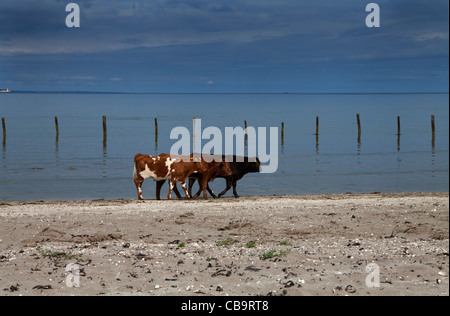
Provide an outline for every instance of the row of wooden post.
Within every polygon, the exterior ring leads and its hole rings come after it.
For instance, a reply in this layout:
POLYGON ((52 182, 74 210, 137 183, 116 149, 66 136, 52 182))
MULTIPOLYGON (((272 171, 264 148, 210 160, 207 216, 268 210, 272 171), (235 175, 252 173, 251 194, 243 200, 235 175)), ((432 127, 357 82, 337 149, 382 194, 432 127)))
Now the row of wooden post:
MULTIPOLYGON (((103 123, 103 140, 105 144, 107 140, 107 117, 103 115, 102 119, 103 123)), ((358 138, 359 142, 361 139, 362 131, 360 115, 361 114, 357 113, 358 138)), ((431 115, 431 123, 433 139, 435 138, 436 128, 435 119, 435 115, 431 115)), ((6 138, 6 121, 5 117, 2 117, 2 121, 3 139, 5 142, 6 138)), ((55 124, 57 140, 59 137, 59 125, 58 118, 59 117, 55 116, 55 124)), ((281 134, 282 144, 284 144, 285 128, 285 124, 286 123, 282 122, 281 129, 281 134)), ((397 135, 401 136, 401 120, 399 115, 397 118, 397 124, 398 130, 397 135)), ((158 139, 158 121, 155 117, 155 143, 158 139)), ((319 132, 319 115, 316 118, 316 132, 315 134, 318 138, 319 132)), ((247 130, 247 121, 244 120, 245 130, 247 130)))
MULTIPOLYGON (((362 132, 361 122, 360 115, 361 114, 357 113, 357 118, 358 134, 358 138, 361 138, 362 132)), ((432 133, 434 136, 436 131, 435 120, 435 115, 431 115, 431 121, 432 133)), ((400 116, 397 116, 397 129, 398 131, 396 135, 401 135, 401 120, 400 116)), ((316 131, 315 135, 319 135, 319 116, 317 116, 316 119, 316 131)), ((283 122, 282 129, 284 129, 284 124, 283 122)))

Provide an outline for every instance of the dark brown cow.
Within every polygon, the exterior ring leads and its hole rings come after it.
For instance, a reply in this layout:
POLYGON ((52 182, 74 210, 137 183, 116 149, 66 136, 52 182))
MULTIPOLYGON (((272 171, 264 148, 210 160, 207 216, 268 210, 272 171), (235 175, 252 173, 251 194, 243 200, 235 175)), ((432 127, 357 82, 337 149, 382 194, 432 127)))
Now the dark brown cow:
MULTIPOLYGON (((138 193, 138 198, 142 201, 142 184, 145 179, 152 178, 158 182, 157 189, 157 198, 161 197, 159 192, 165 180, 169 180, 170 188, 169 187, 168 199, 171 199, 172 190, 175 190, 180 199, 179 194, 176 189, 176 183, 182 184, 187 200, 191 199, 187 189, 186 181, 191 175, 195 174, 199 181, 202 192, 203 191, 205 200, 208 200, 206 190, 208 182, 213 180, 218 169, 222 168, 223 163, 219 162, 208 163, 201 158, 198 162, 194 160, 193 156, 188 157, 182 156, 171 156, 167 154, 162 154, 158 156, 152 156, 139 154, 135 156, 134 167, 134 180, 138 193)), ((194 197, 197 198, 201 192, 194 197)), ((230 169, 228 174, 231 174, 230 169)))
MULTIPOLYGON (((261 169, 261 164, 258 158, 254 159, 253 160, 247 157, 227 156, 223 156, 223 162, 224 160, 227 167, 231 170, 231 174, 227 174, 225 173, 216 175, 216 178, 222 178, 226 179, 226 184, 227 186, 225 190, 219 194, 219 198, 226 194, 231 188, 233 185, 233 193, 236 198, 240 198, 237 192, 237 181, 241 180, 246 174, 251 173, 259 173, 261 169)), ((189 193, 193 192, 192 191, 192 187, 195 182, 195 177, 191 177, 189 181, 189 193)), ((211 196, 217 199, 217 197, 207 184, 207 189, 211 196)))

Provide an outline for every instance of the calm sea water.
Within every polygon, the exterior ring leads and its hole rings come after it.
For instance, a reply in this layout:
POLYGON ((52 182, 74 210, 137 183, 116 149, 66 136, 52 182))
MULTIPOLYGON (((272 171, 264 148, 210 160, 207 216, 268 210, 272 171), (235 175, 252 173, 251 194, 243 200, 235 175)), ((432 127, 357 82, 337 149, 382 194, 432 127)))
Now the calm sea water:
MULTIPOLYGON (((280 126, 283 121, 286 126, 284 145, 280 140, 278 172, 274 174, 250 174, 239 183, 238 190, 241 195, 248 195, 386 192, 449 191, 449 94, 324 95, 216 94, 212 95, 188 94, 18 94, 0 94, 0 116, 6 117, 7 135, 0 148, 0 200, 60 200, 137 198, 132 178, 133 158, 136 153, 156 154, 169 151, 174 142, 168 138, 173 127, 182 126, 192 129, 192 117, 201 118, 203 127, 216 126, 220 128, 242 126, 245 119, 250 126, 261 127, 280 126), (103 142, 102 115, 108 118, 108 143, 103 142), (357 133, 356 112, 361 114, 362 134, 359 142, 357 133), (436 135, 433 142, 431 130, 431 115, 436 115, 436 135), (318 140, 315 135, 315 117, 320 116, 320 135, 318 140), (157 143, 155 142, 154 117, 158 117, 159 131, 157 143), (58 116, 60 132, 58 140, 55 133, 54 116, 58 116), (401 116, 402 136, 397 136, 397 116, 401 116)), ((145 198, 155 198, 154 181, 147 180, 143 186, 145 198)), ((212 185, 217 192, 224 188, 225 181, 219 178, 212 185)))

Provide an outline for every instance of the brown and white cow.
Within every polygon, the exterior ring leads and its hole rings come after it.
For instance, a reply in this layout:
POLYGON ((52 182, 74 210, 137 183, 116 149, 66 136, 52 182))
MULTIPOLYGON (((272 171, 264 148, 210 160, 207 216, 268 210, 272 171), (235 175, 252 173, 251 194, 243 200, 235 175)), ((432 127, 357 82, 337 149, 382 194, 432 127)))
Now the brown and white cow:
MULTIPOLYGON (((214 179, 218 169, 222 167, 224 163, 218 162, 206 162, 203 158, 195 162, 193 156, 188 157, 184 156, 173 156, 166 154, 162 154, 158 156, 153 156, 138 154, 134 160, 134 171, 133 175, 135 184, 138 192, 138 198, 142 201, 142 184, 145 179, 152 178, 159 183, 157 189, 160 189, 165 180, 169 180, 170 186, 167 199, 171 199, 172 190, 176 190, 176 183, 180 183, 185 191, 186 198, 189 200, 191 199, 187 189, 186 181, 191 175, 195 175, 198 180, 205 199, 208 200, 206 189, 209 181, 214 179)), ((157 198, 159 198, 159 192, 157 191, 157 198)), ((200 192, 194 197, 197 198, 200 192)), ((228 172, 231 174, 231 170, 228 172)))

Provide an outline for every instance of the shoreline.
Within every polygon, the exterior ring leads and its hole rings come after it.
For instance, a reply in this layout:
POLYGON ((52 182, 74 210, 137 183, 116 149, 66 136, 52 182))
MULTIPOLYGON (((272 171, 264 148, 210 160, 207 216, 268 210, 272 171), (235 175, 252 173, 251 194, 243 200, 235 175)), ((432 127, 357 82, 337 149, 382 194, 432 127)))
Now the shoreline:
MULTIPOLYGON (((242 196, 238 199, 231 196, 227 196, 217 199, 212 198, 208 194, 209 200, 205 201, 201 195, 197 200, 189 201, 193 203, 198 202, 206 202, 226 200, 238 200, 265 198, 287 198, 311 200, 324 199, 338 199, 353 198, 388 197, 392 198, 407 197, 450 197, 450 192, 441 191, 443 192, 398 192, 386 193, 382 192, 362 193, 354 193, 350 192, 346 193, 305 194, 285 195, 268 195, 242 196)), ((165 202, 188 202, 185 198, 181 201, 173 197, 170 201, 165 198, 159 201, 154 198, 152 199, 145 199, 142 201, 138 201, 138 199, 117 198, 105 199, 93 199, 71 200, 9 200, 0 200, 0 206, 5 205, 16 205, 39 204, 48 204, 63 203, 70 204, 74 203, 78 204, 83 203, 106 202, 114 203, 115 202, 127 203, 140 202, 165 202)))
POLYGON ((244 296, 287 295, 386 296, 449 295, 449 192, 434 193, 388 193, 278 196, 231 198, 207 201, 105 200, 57 202, 0 202, 0 296, 32 295, 37 296, 94 295, 119 296, 124 295, 167 296, 217 296, 240 295, 244 296), (81 268, 79 288, 68 287, 66 267, 73 262, 81 268), (369 264, 376 264, 380 271, 378 287, 368 287, 367 282, 369 264))

